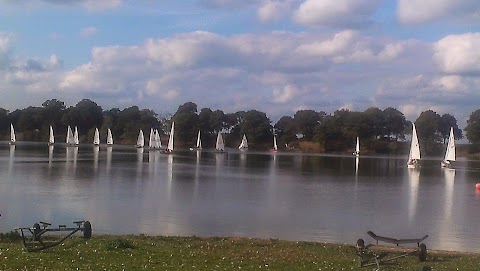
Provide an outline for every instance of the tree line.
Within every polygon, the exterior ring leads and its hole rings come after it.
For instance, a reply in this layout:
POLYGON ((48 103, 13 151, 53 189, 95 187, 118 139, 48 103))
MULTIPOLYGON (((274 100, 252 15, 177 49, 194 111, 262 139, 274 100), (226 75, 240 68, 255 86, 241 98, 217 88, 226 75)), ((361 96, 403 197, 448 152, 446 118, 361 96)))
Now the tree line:
MULTIPOLYGON (((201 108, 200 111, 195 103, 187 102, 179 106, 176 112, 171 115, 160 116, 152 110, 132 106, 124 109, 114 108, 106 110, 91 100, 83 99, 74 106, 67 107, 63 101, 53 99, 45 101, 40 107, 32 106, 10 112, 0 107, 0 130, 4 138, 8 138, 10 122, 14 125, 19 140, 32 141, 47 141, 49 125, 54 126, 56 142, 64 142, 68 125, 78 127, 83 143, 92 142, 95 128, 99 128, 102 142, 105 141, 107 128, 111 128, 116 144, 134 144, 141 128, 147 135, 151 128, 158 129, 164 141, 169 133, 171 123, 175 121, 175 144, 180 147, 189 147, 194 145, 198 131, 201 131, 204 146, 213 148, 217 133, 222 131, 227 147, 237 147, 243 134, 247 136, 250 148, 261 150, 271 148, 274 133, 281 148, 295 148, 301 142, 311 142, 319 145, 322 152, 344 152, 352 149, 356 136, 360 137, 363 146, 375 152, 393 153, 398 151, 399 142, 405 143, 412 131, 412 123, 406 119, 403 113, 392 107, 381 109, 372 107, 360 112, 341 109, 329 114, 323 111, 307 110, 299 110, 292 116, 283 116, 274 125, 264 112, 254 110, 226 113, 219 109, 201 108)), ((456 140, 464 137, 454 116, 449 114, 440 115, 430 109, 421 113, 415 122, 420 143, 426 153, 433 152, 436 146, 444 144, 448 137, 450 128, 453 126, 456 140)), ((466 138, 473 143, 480 143, 480 109, 471 114, 465 129, 466 138)))

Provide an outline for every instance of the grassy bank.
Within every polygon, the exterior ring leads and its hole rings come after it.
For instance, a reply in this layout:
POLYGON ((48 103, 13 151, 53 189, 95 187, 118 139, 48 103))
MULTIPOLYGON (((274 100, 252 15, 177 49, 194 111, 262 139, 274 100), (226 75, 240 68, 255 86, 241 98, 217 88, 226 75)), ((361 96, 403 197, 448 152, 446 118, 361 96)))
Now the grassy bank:
MULTIPOLYGON (((373 270, 373 267, 358 267, 358 261, 353 245, 328 244, 313 242, 292 242, 279 240, 238 238, 161 237, 139 236, 106 236, 96 236, 87 240, 80 237, 73 237, 65 241, 63 245, 39 252, 24 252, 22 244, 18 241, 5 240, 0 241, 0 270, 373 270)), ((416 256, 410 256, 382 265, 382 270, 479 270, 480 254, 438 252, 428 251, 427 262, 420 262, 416 256)), ((390 256, 397 255, 400 251, 392 251, 390 248, 381 248, 390 256)))

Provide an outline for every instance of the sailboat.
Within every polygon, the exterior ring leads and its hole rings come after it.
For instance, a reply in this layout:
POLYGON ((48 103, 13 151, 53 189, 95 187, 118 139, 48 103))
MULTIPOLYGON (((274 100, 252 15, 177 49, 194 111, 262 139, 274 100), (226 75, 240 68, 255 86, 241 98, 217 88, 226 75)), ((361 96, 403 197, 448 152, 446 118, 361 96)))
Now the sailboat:
POLYGON ((174 149, 174 122, 172 122, 172 126, 171 129, 168 143, 167 148, 165 152, 167 153, 171 153, 174 149))
POLYGON ((353 155, 358 156, 359 156, 360 150, 359 136, 358 138, 357 136, 356 141, 356 147, 354 153, 353 151, 353 155))
POLYGON ((273 141, 273 149, 271 149, 272 152, 276 152, 278 151, 277 140, 275 135, 274 134, 273 141))
POLYGON ((139 148, 143 148, 144 146, 144 135, 142 130, 140 128, 139 134, 137 138, 137 142, 135 146, 135 147, 139 148))
POLYGON ((221 132, 218 132, 216 143, 216 148, 215 146, 216 151, 223 152, 225 148, 224 146, 224 142, 222 137, 221 132))
POLYGON ((245 134, 244 134, 241 142, 238 148, 242 151, 243 150, 248 150, 248 144, 247 139, 245 134))
POLYGON ((155 148, 160 149, 162 146, 160 137, 158 129, 155 129, 155 148))
POLYGON ((95 128, 93 143, 94 145, 98 146, 100 144, 100 140, 98 128, 95 128))
POLYGON ((74 145, 77 146, 79 145, 79 135, 77 126, 75 126, 74 134, 73 138, 74 142, 74 145))
POLYGON ((196 144, 195 148, 190 148, 190 150, 201 150, 202 148, 201 138, 201 134, 200 129, 198 132, 196 144))
POLYGON ((9 144, 12 145, 14 145, 16 142, 16 138, 14 128, 12 123, 11 126, 10 140, 9 144))
POLYGON ((73 146, 75 144, 74 139, 74 135, 70 126, 69 125, 67 129, 66 142, 67 146, 73 146))
POLYGON ((115 144, 113 142, 113 138, 112 133, 110 129, 111 128, 108 128, 107 133, 107 145, 111 145, 115 144))
POLYGON ((408 161, 407 164, 408 168, 415 168, 420 165, 419 164, 420 156, 420 151, 418 139, 416 131, 415 124, 411 124, 413 125, 412 137, 411 144, 408 161))
POLYGON ((453 127, 451 127, 450 132, 448 143, 444 159, 445 160, 441 161, 441 167, 446 168, 451 168, 452 166, 451 162, 455 161, 456 159, 455 139, 454 136, 453 127))
POLYGON ((155 132, 153 128, 151 128, 149 138, 149 149, 154 149, 155 147, 155 132))
POLYGON ((48 145, 50 146, 54 144, 54 134, 53 127, 51 126, 49 126, 49 138, 48 145))

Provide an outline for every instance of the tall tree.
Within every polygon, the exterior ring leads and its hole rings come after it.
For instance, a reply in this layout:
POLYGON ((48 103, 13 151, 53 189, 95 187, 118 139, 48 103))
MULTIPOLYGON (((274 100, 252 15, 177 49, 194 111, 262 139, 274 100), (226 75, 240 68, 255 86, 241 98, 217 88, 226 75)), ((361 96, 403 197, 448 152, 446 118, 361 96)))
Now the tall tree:
MULTIPOLYGON (((249 146, 257 147, 262 144, 265 144, 266 142, 270 142, 272 137, 270 120, 268 118, 265 113, 255 110, 250 110, 242 114, 242 120, 239 125, 240 129, 239 135, 241 136, 244 134, 248 137, 249 146)), ((241 138, 239 136, 239 141, 241 138)))
POLYGON ((401 139, 405 139, 405 130, 408 124, 408 123, 403 113, 402 113, 396 109, 391 107, 389 107, 385 109, 384 108, 383 112, 385 123, 385 135, 390 138, 393 136, 395 137, 395 140, 401 139))
POLYGON ((300 110, 295 113, 293 118, 295 125, 297 129, 297 133, 302 134, 305 140, 312 140, 314 135, 315 129, 325 115, 325 112, 317 112, 313 110, 300 110))
POLYGON ((464 130, 465 130, 466 137, 471 143, 478 144, 480 143, 480 109, 477 110, 470 114, 469 118, 467 121, 467 125, 464 130))
POLYGON ((441 119, 440 115, 435 112, 431 110, 426 111, 422 112, 415 122, 417 133, 421 148, 423 148, 423 151, 427 153, 431 152, 434 148, 435 143, 441 142, 441 135, 439 131, 439 127, 440 125, 441 119))
POLYGON ((175 123, 175 138, 180 142, 187 142, 192 145, 196 137, 198 128, 198 124, 197 105, 191 102, 187 102, 179 107, 177 111, 174 115, 172 119, 175 123))
POLYGON ((458 126, 457 121, 455 117, 449 114, 443 114, 441 117, 439 124, 439 132, 443 140, 444 145, 445 144, 447 139, 448 139, 450 131, 450 127, 454 129, 454 133, 455 139, 459 139, 463 138, 462 130, 458 128, 458 126))

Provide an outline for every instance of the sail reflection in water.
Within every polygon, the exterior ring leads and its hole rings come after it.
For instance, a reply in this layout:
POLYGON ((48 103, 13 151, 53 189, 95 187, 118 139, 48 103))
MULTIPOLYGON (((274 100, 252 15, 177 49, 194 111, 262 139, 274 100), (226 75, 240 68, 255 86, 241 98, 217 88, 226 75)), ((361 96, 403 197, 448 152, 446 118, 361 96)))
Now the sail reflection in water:
POLYGON ((409 196, 409 205, 408 212, 409 222, 412 223, 414 222, 417 208, 418 194, 420 176, 420 172, 419 169, 415 168, 408 168, 408 174, 410 191, 409 196))

